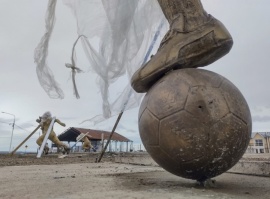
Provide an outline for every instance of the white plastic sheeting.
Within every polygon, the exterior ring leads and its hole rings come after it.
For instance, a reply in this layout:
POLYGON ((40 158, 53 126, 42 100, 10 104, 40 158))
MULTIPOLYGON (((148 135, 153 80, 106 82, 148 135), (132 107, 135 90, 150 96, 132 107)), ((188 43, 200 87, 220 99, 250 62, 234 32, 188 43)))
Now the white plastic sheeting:
POLYGON ((35 50, 34 59, 34 60, 37 65, 36 70, 40 84, 46 92, 51 98, 59 98, 63 99, 64 95, 63 91, 61 90, 56 82, 52 73, 46 62, 48 54, 48 50, 49 42, 53 29, 55 21, 55 12, 56 2, 58 1, 50 0, 49 0, 45 20, 45 33, 40 42, 35 50))
MULTIPOLYGON (((78 40, 74 43, 73 50, 71 57, 71 64, 66 64, 67 67, 72 69, 74 88, 74 93, 78 98, 80 88, 77 89, 75 82, 75 73, 81 71, 76 65, 75 53, 77 41, 81 41, 85 55, 89 63, 89 71, 97 74, 99 78, 98 85, 100 89, 103 102, 103 114, 95 117, 90 120, 95 123, 102 121, 125 110, 130 109, 139 105, 142 94, 137 94, 131 87, 129 82, 123 88, 121 93, 117 98, 110 101, 110 85, 126 74, 129 80, 132 75, 149 57, 153 49, 157 49, 160 41, 168 28, 168 25, 157 1, 158 0, 63 0, 63 3, 71 9, 76 19, 77 25, 78 40), (94 39, 99 43, 98 47, 90 43, 94 39)), ((49 0, 46 18, 46 32, 35 51, 35 61, 37 64, 37 72, 40 83, 49 96, 55 98, 63 98, 63 92, 58 86, 49 68, 46 64, 46 59, 48 52, 48 44, 54 23, 55 7, 56 0, 49 0)))

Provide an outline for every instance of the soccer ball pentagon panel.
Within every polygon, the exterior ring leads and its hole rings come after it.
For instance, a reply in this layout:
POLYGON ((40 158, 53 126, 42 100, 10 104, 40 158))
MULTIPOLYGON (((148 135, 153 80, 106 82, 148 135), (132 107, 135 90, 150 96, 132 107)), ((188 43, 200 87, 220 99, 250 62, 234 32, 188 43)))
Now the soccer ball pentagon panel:
POLYGON ((181 69, 179 70, 171 71, 158 81, 148 92, 145 96, 141 104, 139 112, 139 130, 142 141, 146 149, 152 158, 163 168, 173 174, 186 178, 203 181, 209 178, 214 177, 228 170, 237 163, 244 153, 248 145, 251 133, 251 117, 248 105, 240 91, 228 80, 220 75, 213 72, 201 69, 181 69))

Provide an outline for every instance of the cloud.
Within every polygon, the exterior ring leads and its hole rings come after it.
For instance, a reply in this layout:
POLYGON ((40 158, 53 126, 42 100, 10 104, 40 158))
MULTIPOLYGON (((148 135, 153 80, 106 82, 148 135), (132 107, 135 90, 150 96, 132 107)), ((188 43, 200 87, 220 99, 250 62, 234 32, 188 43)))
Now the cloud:
POLYGON ((5 124, 12 124, 13 122, 13 120, 8 119, 0 118, 0 123, 5 124))
MULTIPOLYGON (((55 132, 59 134, 69 127, 75 127, 88 128, 111 131, 116 121, 115 117, 107 121, 95 126, 88 123, 80 124, 80 122, 100 114, 102 109, 101 97, 96 84, 96 76, 91 73, 81 73, 75 78, 80 92, 81 99, 77 100, 73 95, 71 80, 67 81, 70 76, 70 71, 64 66, 70 59, 72 46, 77 36, 77 30, 76 21, 70 10, 59 1, 56 10, 56 22, 48 54, 48 63, 65 94, 65 98, 61 100, 50 99, 39 84, 35 68, 34 57, 34 51, 44 32, 45 23, 44 18, 48 1, 41 1, 1 0, 0 12, 1 12, 0 24, 2 28, 0 34, 0 58, 1 62, 0 85, 1 96, 0 101, 0 111, 6 111, 16 115, 16 125, 30 131, 38 124, 34 120, 43 113, 48 110, 66 124, 65 128, 55 124, 55 132)), ((234 45, 230 53, 204 69, 213 71, 225 77, 235 84, 244 96, 249 105, 253 119, 253 131, 269 131, 270 109, 269 77, 270 72, 269 63, 269 52, 270 44, 268 40, 270 29, 269 23, 270 15, 269 9, 270 5, 270 0, 263 0, 259 2, 252 0, 228 0, 224 1, 210 0, 202 0, 205 10, 218 19, 225 25, 232 35, 234 40, 234 45)), ((124 112, 116 131, 132 140, 140 141, 138 129, 138 108, 124 112)), ((10 135, 13 126, 8 125, 14 121, 11 116, 0 114, 0 135, 8 138, 0 138, 0 150, 7 150, 9 146, 10 135)), ((15 126, 14 133, 14 146, 29 134, 15 126)), ((77 53, 78 62, 84 69, 89 67, 81 57, 85 57, 82 50, 78 49, 77 53)), ((35 140, 40 132, 39 130, 28 142, 29 148, 36 150, 37 146, 35 140)), ((114 98, 119 93, 113 93, 114 98)))
POLYGON ((137 133, 137 131, 131 127, 130 129, 128 126, 127 126, 120 124, 118 126, 119 132, 124 132, 133 133, 137 133))
POLYGON ((265 116, 255 115, 257 116, 253 116, 252 119, 253 122, 270 122, 270 115, 265 116))

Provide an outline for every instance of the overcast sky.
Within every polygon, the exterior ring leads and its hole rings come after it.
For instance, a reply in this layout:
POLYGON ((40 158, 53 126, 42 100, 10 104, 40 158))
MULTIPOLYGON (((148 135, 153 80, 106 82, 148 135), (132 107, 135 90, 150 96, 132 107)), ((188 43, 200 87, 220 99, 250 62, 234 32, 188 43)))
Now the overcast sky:
MULTIPOLYGON (((96 82, 96 76, 90 73, 80 74, 77 78, 77 85, 79 89, 81 98, 77 99, 74 97, 70 77, 70 72, 63 64, 69 62, 73 43, 77 36, 75 19, 69 9, 59 0, 56 9, 56 23, 50 43, 48 62, 58 82, 65 93, 65 99, 50 99, 39 84, 34 63, 34 50, 44 33, 44 18, 47 7, 47 0, 40 1, 34 0, 0 0, 0 64, 1 68, 0 77, 0 151, 8 151, 11 138, 13 116, 1 113, 3 111, 15 115, 16 119, 13 138, 12 149, 34 130, 37 125, 35 119, 46 111, 51 111, 53 116, 55 116, 68 126, 64 127, 55 124, 55 130, 58 135, 70 127, 76 127, 106 130, 110 131, 114 124, 116 117, 95 126, 88 123, 79 124, 83 121, 101 113, 101 99, 96 82)), ((247 100, 251 111, 253 122, 253 132, 261 132, 270 131, 270 103, 269 74, 270 70, 268 66, 270 43, 269 37, 270 33, 270 11, 270 0, 264 0, 257 1, 251 0, 203 0, 202 2, 206 11, 224 23, 234 39, 234 46, 229 54, 211 65, 204 68, 218 73, 233 82, 239 89, 247 100)), ((125 112, 116 131, 139 144, 140 140, 137 124, 137 118, 138 108, 125 112)), ((37 149, 36 141, 39 131, 26 143, 32 151, 37 149)))

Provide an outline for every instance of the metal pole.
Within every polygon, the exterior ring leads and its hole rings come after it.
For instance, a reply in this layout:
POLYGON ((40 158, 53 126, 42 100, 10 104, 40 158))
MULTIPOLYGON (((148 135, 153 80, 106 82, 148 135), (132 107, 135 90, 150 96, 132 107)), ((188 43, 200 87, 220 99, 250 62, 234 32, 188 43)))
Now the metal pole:
POLYGON ((108 144, 109 144, 111 139, 118 124, 123 114, 123 112, 121 112, 118 116, 117 120, 114 126, 108 139, 105 146, 102 151, 97 161, 95 162, 100 162, 100 161, 102 158, 107 148, 108 144))
POLYGON ((132 150, 132 153, 134 151, 133 140, 131 143, 131 146, 130 146, 132 150))
POLYGON ((120 154, 122 152, 122 148, 123 142, 120 142, 120 154))
POLYGON ((109 144, 109 152, 112 152, 111 141, 109 144))
POLYGON ((11 150, 12 141, 13 139, 13 135, 15 123, 15 115, 10 113, 4 112, 1 113, 12 115, 14 117, 12 127, 12 131, 10 143, 9 150, 9 154, 11 150))
POLYGON ((39 124, 36 128, 26 139, 21 142, 22 143, 18 145, 11 153, 12 156, 26 141, 40 128, 40 126, 39 124))
POLYGON ((56 118, 54 116, 51 121, 50 125, 46 133, 43 141, 41 146, 40 147, 39 152, 38 150, 37 158, 40 158, 43 151, 48 138, 51 132, 56 118))
POLYGON ((13 135, 15 122, 15 115, 14 117, 14 122, 13 120, 12 130, 11 139, 10 143, 9 152, 10 153, 12 145, 13 135))

